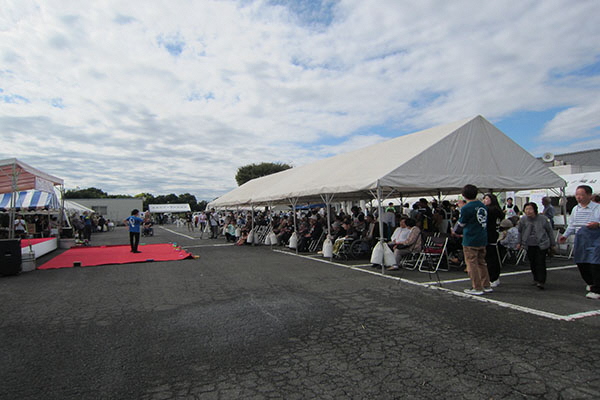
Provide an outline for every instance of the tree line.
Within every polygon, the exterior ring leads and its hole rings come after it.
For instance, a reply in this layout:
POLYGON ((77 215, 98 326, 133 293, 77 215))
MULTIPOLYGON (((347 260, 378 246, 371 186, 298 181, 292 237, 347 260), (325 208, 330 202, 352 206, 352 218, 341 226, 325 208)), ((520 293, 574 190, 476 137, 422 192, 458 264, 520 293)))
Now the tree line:
POLYGON ((65 199, 101 198, 141 198, 143 201, 143 208, 146 210, 149 204, 189 204, 192 211, 205 211, 208 202, 204 200, 198 201, 194 195, 187 193, 177 195, 172 193, 171 194, 155 196, 149 193, 141 193, 133 196, 129 195, 111 195, 95 187, 92 187, 84 189, 77 189, 67 190, 65 193, 65 199))
MULTIPOLYGON (((65 199, 72 199, 103 198, 142 198, 144 210, 147 210, 149 204, 189 204, 192 211, 203 211, 206 209, 208 202, 204 200, 198 201, 194 195, 187 193, 177 195, 173 194, 155 196, 149 193, 141 193, 133 196, 129 195, 111 195, 98 188, 92 187, 82 189, 70 189, 65 192, 65 199)), ((262 162, 264 163, 246 165, 238 168, 235 178, 238 185, 240 186, 250 180, 292 168, 290 165, 283 163, 274 163, 262 162)))

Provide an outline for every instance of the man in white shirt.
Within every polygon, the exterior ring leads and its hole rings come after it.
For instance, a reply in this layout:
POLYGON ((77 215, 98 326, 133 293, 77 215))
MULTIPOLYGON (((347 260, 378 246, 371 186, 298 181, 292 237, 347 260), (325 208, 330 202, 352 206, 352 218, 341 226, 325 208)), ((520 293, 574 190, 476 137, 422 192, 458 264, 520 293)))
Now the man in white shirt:
POLYGON ((15 237, 23 238, 25 236, 26 230, 26 225, 25 221, 22 217, 22 216, 18 215, 14 222, 14 227, 15 237))
MULTIPOLYGON (((559 239, 559 243, 565 243, 568 237, 577 232, 584 227, 591 229, 598 229, 600 226, 600 204, 591 201, 593 196, 591 187, 587 185, 579 185, 576 190, 575 196, 578 203, 573 209, 569 218, 568 227, 559 239)), ((582 263, 577 263, 581 276, 587 284, 588 294, 585 296, 592 299, 600 299, 600 264, 582 263)), ((576 251, 575 256, 576 260, 582 257, 576 251)), ((578 247, 576 242, 575 249, 578 247)))

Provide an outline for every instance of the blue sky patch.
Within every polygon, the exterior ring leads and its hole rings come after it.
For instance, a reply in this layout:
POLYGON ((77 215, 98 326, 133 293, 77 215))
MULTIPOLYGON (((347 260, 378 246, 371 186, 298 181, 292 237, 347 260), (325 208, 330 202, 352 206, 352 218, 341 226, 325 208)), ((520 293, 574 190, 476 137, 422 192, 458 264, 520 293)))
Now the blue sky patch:
POLYGON ((269 4, 277 6, 285 6, 297 19, 299 24, 303 26, 322 27, 327 27, 333 22, 334 16, 334 8, 338 1, 324 0, 312 0, 308 1, 288 0, 271 0, 269 4))
MULTIPOLYGON (((6 95, 0 96, 0 98, 4 103, 15 104, 26 104, 30 103, 29 99, 26 98, 22 96, 13 94, 8 94, 6 95)), ((4 93, 5 92, 1 89, 0 88, 0 93, 4 93)))
MULTIPOLYGON (((560 112, 568 108, 567 106, 562 108, 556 108, 540 111, 519 111, 503 118, 499 121, 493 122, 495 126, 520 145, 525 148, 532 149, 540 145, 541 142, 537 139, 541 133, 545 125, 549 122, 560 112)), ((537 156, 538 154, 533 154, 537 156)))
POLYGON ((129 24, 135 21, 135 18, 131 17, 132 16, 127 16, 119 14, 112 20, 119 25, 124 25, 129 24))
POLYGON ((186 44, 184 40, 181 38, 179 33, 175 35, 171 35, 167 36, 163 35, 158 36, 157 41, 159 46, 163 47, 173 56, 178 57, 182 53, 184 48, 186 44))
POLYGON ((50 102, 51 106, 56 108, 63 109, 65 108, 65 106, 62 98, 54 98, 50 100, 50 102))

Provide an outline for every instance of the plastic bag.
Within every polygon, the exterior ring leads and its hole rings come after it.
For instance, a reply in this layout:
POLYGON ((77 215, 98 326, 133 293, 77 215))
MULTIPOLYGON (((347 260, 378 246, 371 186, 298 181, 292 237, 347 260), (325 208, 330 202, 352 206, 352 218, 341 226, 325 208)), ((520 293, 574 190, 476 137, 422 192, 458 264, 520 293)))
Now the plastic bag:
POLYGON ((250 231, 247 237, 247 238, 246 242, 252 244, 254 240, 254 232, 252 231, 250 231))
POLYGON ((293 232, 289 240, 289 245, 287 246, 291 249, 296 249, 298 244, 298 240, 296 232, 293 232))
POLYGON ((330 258, 333 257, 333 245, 328 236, 323 243, 323 256, 326 257, 330 258))
POLYGON ((372 251, 372 253, 370 261, 372 264, 376 264, 380 265, 383 264, 384 260, 384 250, 382 246, 381 242, 377 242, 372 251))
POLYGON ((275 233, 271 232, 268 236, 268 239, 270 239, 270 245, 277 245, 278 243, 277 235, 275 233))
POLYGON ((388 245, 384 243, 383 245, 384 251, 383 260, 383 264, 386 266, 391 266, 396 264, 396 259, 394 253, 389 247, 388 245))

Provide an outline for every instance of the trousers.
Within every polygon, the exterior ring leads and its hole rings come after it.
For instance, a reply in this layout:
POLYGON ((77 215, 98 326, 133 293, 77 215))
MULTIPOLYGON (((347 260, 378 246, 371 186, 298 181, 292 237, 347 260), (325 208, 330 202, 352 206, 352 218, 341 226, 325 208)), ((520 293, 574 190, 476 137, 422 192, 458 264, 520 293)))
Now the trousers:
POLYGON ((471 281, 472 288, 478 290, 490 287, 490 279, 485 258, 486 256, 486 246, 478 247, 463 246, 463 251, 468 273, 471 281))

